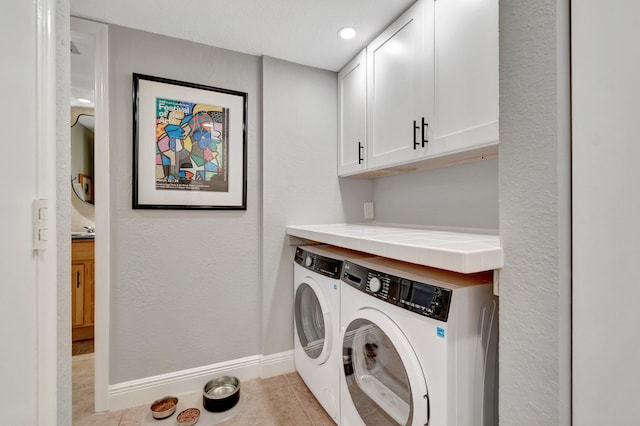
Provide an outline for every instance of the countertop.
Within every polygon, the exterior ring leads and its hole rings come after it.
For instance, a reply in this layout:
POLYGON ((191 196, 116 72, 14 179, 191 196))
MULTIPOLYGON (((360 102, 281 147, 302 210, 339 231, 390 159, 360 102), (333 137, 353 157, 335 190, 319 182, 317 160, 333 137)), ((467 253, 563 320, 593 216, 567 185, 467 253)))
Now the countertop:
POLYGON ((72 241, 75 240, 94 240, 95 236, 95 233, 76 232, 72 232, 72 241))
POLYGON ((499 236, 490 234, 441 230, 408 228, 375 225, 345 224, 325 224, 321 225, 299 225, 287 227, 287 235, 369 253, 385 257, 462 273, 472 273, 499 269, 504 265, 503 254, 499 236))

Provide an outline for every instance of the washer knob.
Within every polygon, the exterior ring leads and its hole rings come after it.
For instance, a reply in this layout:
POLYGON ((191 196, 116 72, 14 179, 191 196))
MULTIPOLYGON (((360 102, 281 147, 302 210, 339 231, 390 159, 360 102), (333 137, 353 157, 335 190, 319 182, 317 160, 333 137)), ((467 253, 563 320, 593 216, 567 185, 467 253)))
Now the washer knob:
POLYGON ((382 284, 381 280, 377 277, 372 277, 369 282, 369 288, 371 292, 376 293, 381 289, 382 285, 382 284))
POLYGON ((305 265, 306 267, 310 267, 313 263, 313 258, 311 256, 307 256, 305 260, 305 265))

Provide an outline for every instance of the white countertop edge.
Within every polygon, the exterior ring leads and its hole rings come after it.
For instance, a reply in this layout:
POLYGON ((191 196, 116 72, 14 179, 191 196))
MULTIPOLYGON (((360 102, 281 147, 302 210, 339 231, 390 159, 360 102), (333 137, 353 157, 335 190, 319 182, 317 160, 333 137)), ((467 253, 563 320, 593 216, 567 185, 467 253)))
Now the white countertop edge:
MULTIPOLYGON (((499 269, 504 265, 503 251, 500 245, 499 237, 495 235, 471 234, 482 238, 474 242, 474 246, 486 244, 486 248, 464 249, 464 243, 460 244, 460 248, 445 248, 434 245, 421 245, 402 241, 376 240, 374 235, 360 236, 348 235, 347 230, 361 230, 370 225, 360 225, 330 224, 328 225, 317 225, 287 226, 286 231, 288 235, 390 258, 461 273, 471 273, 499 269), (336 228, 345 232, 341 234, 336 228)), ((410 228, 387 227, 374 225, 376 231, 388 229, 391 231, 412 232, 410 228)), ((469 236, 468 232, 463 233, 435 230, 439 237, 449 234, 454 237, 469 236)), ((422 229, 414 229, 416 233, 424 234, 430 230, 422 229)))

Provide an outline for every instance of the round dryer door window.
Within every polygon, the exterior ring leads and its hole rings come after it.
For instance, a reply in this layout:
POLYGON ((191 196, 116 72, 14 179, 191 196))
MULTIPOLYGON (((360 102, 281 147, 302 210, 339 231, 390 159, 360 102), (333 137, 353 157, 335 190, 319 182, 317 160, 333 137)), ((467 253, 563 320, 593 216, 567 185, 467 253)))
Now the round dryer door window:
POLYGON ((388 317, 372 309, 364 309, 359 312, 359 318, 352 320, 344 333, 343 346, 345 379, 351 397, 351 401, 365 424, 370 425, 410 425, 422 418, 421 424, 428 422, 428 397, 423 373, 413 350, 400 330, 388 317))
POLYGON ((330 324, 330 314, 326 303, 323 298, 319 297, 320 293, 316 283, 312 281, 307 282, 303 282, 298 288, 295 295, 295 306, 294 310, 296 330, 299 341, 306 354, 313 360, 318 363, 324 363, 328 357, 331 327, 330 324))

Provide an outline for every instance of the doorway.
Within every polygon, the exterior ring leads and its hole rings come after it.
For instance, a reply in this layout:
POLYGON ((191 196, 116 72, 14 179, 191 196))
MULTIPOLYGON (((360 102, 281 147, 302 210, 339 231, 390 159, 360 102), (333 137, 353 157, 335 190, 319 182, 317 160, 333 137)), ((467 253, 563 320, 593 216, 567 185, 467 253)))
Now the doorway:
MULTIPOLYGON (((84 50, 94 50, 86 53, 80 52, 93 60, 92 72, 73 74, 77 70, 71 69, 71 84, 73 97, 76 83, 78 91, 93 87, 93 99, 86 95, 86 100, 93 101, 94 117, 94 134, 93 157, 99 160, 94 162, 93 175, 89 178, 90 186, 89 190, 86 183, 79 188, 87 199, 93 199, 94 225, 93 229, 94 253, 93 274, 93 309, 93 313, 82 312, 85 317, 93 317, 93 411, 98 412, 109 411, 108 396, 108 378, 109 374, 108 351, 109 321, 109 289, 110 285, 109 268, 110 263, 109 250, 110 233, 109 218, 109 171, 108 92, 108 25, 71 17, 70 24, 72 39, 76 36, 89 39, 90 43, 82 45, 84 50)), ((73 51, 75 45, 71 44, 71 56, 78 54, 73 51)), ((78 103, 78 97, 85 97, 78 94, 74 100, 78 103)))

